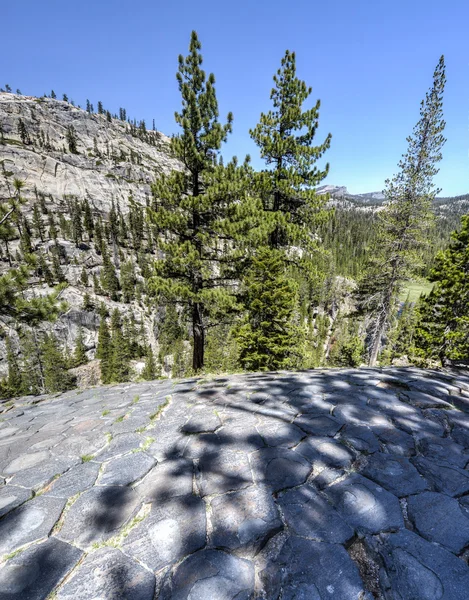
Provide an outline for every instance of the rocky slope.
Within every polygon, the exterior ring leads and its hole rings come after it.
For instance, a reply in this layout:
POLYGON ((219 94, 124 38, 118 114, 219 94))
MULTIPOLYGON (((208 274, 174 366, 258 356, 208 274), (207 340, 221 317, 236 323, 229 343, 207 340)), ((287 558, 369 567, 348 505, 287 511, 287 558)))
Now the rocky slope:
MULTIPOLYGON (((45 212, 70 223, 70 204, 88 200, 94 217, 107 222, 112 205, 125 217, 129 213, 130 201, 144 208, 150 197, 150 185, 159 174, 180 168, 180 164, 168 155, 169 138, 158 131, 146 131, 145 127, 131 124, 103 114, 91 114, 66 102, 48 98, 39 98, 0 93, 0 201, 5 202, 14 194, 13 183, 16 178, 25 183, 20 195, 27 200, 20 210, 31 226, 33 219, 33 205, 40 200, 45 212), (70 152, 69 145, 70 127, 75 138, 76 152, 70 152)), ((103 263, 103 258, 96 249, 96 245, 85 240, 78 247, 59 231, 56 247, 60 250, 62 270, 69 285, 61 294, 61 299, 67 301, 68 309, 53 326, 47 325, 69 349, 74 347, 79 326, 83 328, 89 358, 93 358, 96 346, 99 318, 96 310, 83 310, 83 296, 88 293, 96 308, 102 301, 110 312, 117 306, 124 317, 132 314, 146 332, 150 341, 157 345, 153 333, 157 320, 154 311, 144 302, 114 302, 104 295, 97 296, 91 287, 80 284, 80 276, 84 268, 91 279, 93 275, 99 276, 103 263)), ((47 214, 42 217, 46 234, 43 242, 33 234, 32 247, 36 255, 43 254, 49 261, 54 244, 48 235, 47 214)), ((42 295, 52 290, 38 278, 32 278, 28 295, 42 295)), ((0 377, 6 373, 5 342, 0 339, 0 377)), ((3 331, 17 339, 14 322, 5 321, 3 331)), ((2 256, 0 262, 0 274, 5 273, 10 267, 2 245, 2 256)), ((16 257, 19 246, 18 234, 9 243, 11 256, 16 257)), ((121 261, 115 256, 114 261, 118 275, 121 261)), ((142 279, 137 267, 137 278, 142 279)))

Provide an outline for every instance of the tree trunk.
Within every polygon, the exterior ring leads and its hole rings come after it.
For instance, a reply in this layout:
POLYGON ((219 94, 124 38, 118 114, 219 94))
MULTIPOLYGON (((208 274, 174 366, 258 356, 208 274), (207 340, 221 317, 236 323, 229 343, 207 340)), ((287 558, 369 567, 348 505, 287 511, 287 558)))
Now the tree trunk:
POLYGON ((202 369, 204 365, 204 329, 202 317, 202 307, 200 303, 194 303, 192 309, 193 346, 193 370, 196 372, 202 369))
POLYGON ((369 366, 374 367, 376 363, 379 352, 381 345, 381 341, 384 334, 387 319, 384 318, 379 325, 377 332, 374 339, 369 361, 369 366))

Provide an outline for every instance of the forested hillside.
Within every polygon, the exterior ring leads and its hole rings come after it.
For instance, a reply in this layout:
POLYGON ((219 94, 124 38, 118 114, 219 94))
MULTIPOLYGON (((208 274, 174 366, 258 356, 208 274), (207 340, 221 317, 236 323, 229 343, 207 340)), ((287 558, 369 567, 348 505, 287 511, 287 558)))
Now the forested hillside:
POLYGON ((432 339, 413 347, 423 308, 400 302, 405 284, 420 277, 437 279, 442 259, 435 256, 448 247, 451 231, 459 228, 460 217, 469 210, 469 196, 438 198, 432 184, 443 143, 441 120, 445 65, 440 61, 407 154, 383 194, 350 195, 345 188, 320 187, 328 173, 327 152, 333 140, 330 134, 317 140, 320 102, 311 102, 311 88, 297 76, 295 54, 287 51, 275 77, 270 103, 266 89, 266 111, 250 133, 266 166, 257 172, 247 156, 223 162, 223 146, 235 125, 232 115, 219 119, 214 75, 202 71, 201 45, 194 32, 187 57, 180 56, 177 77, 182 102, 175 115, 180 132, 170 140, 153 125, 129 118, 124 108, 112 113, 98 101, 78 108, 64 93, 59 100, 54 90, 40 98, 13 94, 8 85, 0 94, 0 367, 2 397, 60 391, 69 387, 208 372, 357 365, 368 362, 372 346, 379 361, 445 359, 445 355, 430 349, 432 339), (395 241, 402 234, 408 242, 395 251, 395 241), (396 265, 389 274, 382 265, 396 265))

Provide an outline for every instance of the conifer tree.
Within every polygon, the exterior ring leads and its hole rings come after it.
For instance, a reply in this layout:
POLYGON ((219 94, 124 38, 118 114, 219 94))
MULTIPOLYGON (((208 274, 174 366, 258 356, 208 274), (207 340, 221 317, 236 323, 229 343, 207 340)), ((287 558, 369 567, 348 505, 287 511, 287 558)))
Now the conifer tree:
POLYGON ((58 252, 54 249, 52 256, 52 267, 54 280, 59 283, 62 283, 66 281, 66 279, 61 267, 60 260, 58 252))
POLYGON ((118 292, 120 288, 119 281, 114 266, 111 261, 109 255, 106 245, 104 243, 103 248, 103 268, 101 274, 101 285, 104 291, 108 293, 112 300, 117 300, 118 292))
POLYGON ((22 391, 22 379, 20 367, 12 343, 11 339, 8 335, 5 340, 6 344, 6 355, 8 366, 8 372, 6 384, 7 384, 8 395, 11 397, 21 395, 22 391))
POLYGON ((89 283, 89 279, 87 270, 86 270, 85 266, 83 266, 80 277, 80 281, 84 287, 88 287, 89 283))
POLYGON ((82 308, 85 311, 90 312, 94 310, 94 305, 88 292, 86 292, 83 297, 83 301, 82 308))
POLYGON ((314 189, 326 177, 329 170, 328 164, 322 169, 317 168, 316 163, 330 146, 331 138, 330 133, 321 145, 314 146, 314 139, 318 125, 320 100, 311 109, 303 109, 303 105, 313 90, 296 76, 296 58, 294 52, 287 51, 274 78, 275 87, 270 91, 273 109, 266 114, 261 113, 260 123, 249 133, 260 150, 261 158, 266 162, 266 169, 259 173, 256 179, 256 191, 262 199, 263 207, 267 217, 266 224, 269 229, 269 247, 278 249, 293 246, 302 248, 307 251, 316 249, 315 229, 327 215, 322 209, 328 196, 318 196, 314 189))
POLYGON ((78 247, 83 237, 83 229, 81 213, 81 207, 78 202, 74 202, 72 206, 71 213, 71 219, 72 235, 74 243, 78 247))
POLYGON ((43 365, 41 349, 37 339, 35 331, 23 334, 21 341, 21 354, 22 358, 21 373, 22 380, 21 385, 22 393, 27 394, 36 395, 45 390, 44 366, 43 365))
POLYGON ((51 90, 51 95, 49 96, 53 99, 56 99, 56 94, 54 90, 51 90))
POLYGON ((147 349, 146 357, 145 361, 145 365, 141 375, 143 379, 149 381, 153 380, 157 378, 157 371, 156 362, 154 356, 153 351, 150 344, 147 349))
POLYGON ((417 324, 415 334, 415 344, 418 355, 432 359, 439 359, 443 365, 448 361, 468 363, 469 358, 469 215, 464 215, 461 220, 461 229, 452 234, 452 240, 448 249, 437 256, 436 264, 429 278, 436 283, 431 292, 419 302, 417 309, 417 324))
POLYGON ((58 236, 58 232, 54 217, 52 212, 48 214, 49 230, 49 235, 52 240, 56 241, 58 236))
POLYGON ((86 353, 86 347, 84 341, 83 329, 80 326, 76 340, 74 352, 73 357, 73 366, 77 367, 87 363, 88 359, 86 353))
POLYGON ((33 226, 37 237, 41 239, 41 242, 44 242, 44 233, 45 233, 40 210, 37 201, 33 207, 33 226))
POLYGON ((245 278, 247 318, 237 331, 240 359, 243 368, 250 370, 274 370, 288 367, 291 363, 299 337, 299 333, 293 322, 293 318, 297 297, 297 287, 293 279, 285 274, 284 259, 281 250, 265 248, 260 248, 253 259, 251 268, 245 278))
POLYGON ((83 220, 83 224, 88 236, 88 238, 90 241, 93 237, 94 226, 94 222, 91 209, 89 202, 86 197, 83 203, 83 214, 84 212, 83 220))
POLYGON ((43 361, 44 369, 44 382, 45 390, 50 393, 61 392, 65 391, 71 387, 71 379, 67 372, 67 367, 64 354, 61 349, 55 336, 51 334, 47 334, 44 339, 42 346, 43 361))
POLYGON ((96 354, 96 358, 100 359, 101 377, 102 382, 106 384, 112 382, 112 365, 111 363, 112 357, 111 338, 106 319, 103 315, 101 318, 98 334, 98 341, 96 354))
POLYGON ((26 126, 23 120, 20 118, 18 122, 18 133, 21 139, 22 143, 26 145, 31 143, 30 142, 30 137, 26 126))
POLYGON ((41 276, 49 286, 53 286, 54 282, 54 278, 50 269, 46 261, 43 253, 41 252, 39 256, 38 264, 41 276))
POLYGON ((116 382, 124 382, 129 380, 130 372, 130 361, 128 344, 123 334, 122 327, 122 321, 118 309, 114 309, 111 318, 112 341, 111 344, 111 364, 112 380, 116 382))
POLYGON ((77 144, 77 137, 76 132, 73 126, 74 125, 69 125, 67 129, 66 136, 67 141, 70 153, 76 154, 78 153, 77 144))
POLYGON ((155 265, 157 274, 152 282, 158 291, 187 305, 192 325, 193 355, 192 365, 195 372, 204 367, 204 351, 207 313, 208 307, 220 303, 229 304, 228 292, 221 287, 221 280, 215 281, 214 261, 219 258, 215 248, 214 237, 217 223, 223 216, 224 202, 215 194, 211 193, 210 177, 217 165, 217 158, 222 144, 231 130, 232 114, 228 115, 227 124, 223 125, 218 121, 218 105, 215 92, 215 79, 212 73, 207 77, 201 66, 202 62, 201 45, 195 31, 191 35, 189 54, 186 58, 180 56, 177 78, 182 98, 182 110, 174 116, 183 131, 172 140, 172 150, 185 166, 185 170, 161 177, 154 186, 154 200, 152 220, 162 235, 160 245, 165 257, 155 265))
POLYGON ((121 268, 120 275, 121 288, 122 288, 123 301, 127 303, 131 302, 135 296, 135 288, 136 282, 135 267, 132 261, 132 259, 128 259, 125 263, 123 263, 121 268))
POLYGON ((426 242, 426 235, 432 223, 431 204, 437 193, 432 179, 438 172, 437 164, 442 158, 441 151, 445 141, 443 134, 445 124, 442 111, 445 80, 445 66, 443 55, 434 71, 433 85, 421 103, 419 120, 408 140, 408 149, 399 163, 400 171, 390 180, 386 182, 385 197, 388 205, 379 214, 379 231, 375 245, 371 252, 366 276, 361 285, 362 304, 373 316, 372 324, 369 334, 369 366, 375 365, 382 342, 396 309, 400 293, 405 282, 411 279, 421 265, 420 253, 426 242))

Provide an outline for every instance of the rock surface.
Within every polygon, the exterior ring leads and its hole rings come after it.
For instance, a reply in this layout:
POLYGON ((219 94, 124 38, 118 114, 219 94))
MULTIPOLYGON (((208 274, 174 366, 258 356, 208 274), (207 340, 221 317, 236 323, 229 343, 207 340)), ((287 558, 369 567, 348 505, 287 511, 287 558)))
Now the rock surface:
POLYGON ((52 397, 23 398, 0 415, 0 600, 39 600, 53 593, 58 600, 129 598, 140 600, 255 600, 467 600, 469 528, 469 413, 452 405, 452 391, 462 398, 469 384, 465 375, 394 368, 384 369, 236 375, 205 380, 168 381, 99 388, 52 397), (413 392, 401 397, 403 384, 413 392))

